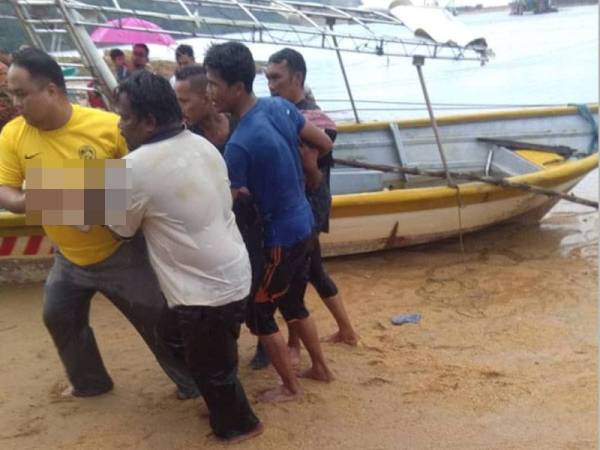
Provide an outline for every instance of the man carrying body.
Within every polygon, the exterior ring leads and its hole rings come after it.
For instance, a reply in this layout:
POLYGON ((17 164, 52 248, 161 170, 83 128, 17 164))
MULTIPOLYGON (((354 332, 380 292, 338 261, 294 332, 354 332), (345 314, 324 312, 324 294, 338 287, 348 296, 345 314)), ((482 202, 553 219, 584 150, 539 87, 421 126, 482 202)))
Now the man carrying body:
POLYGON ((318 339, 317 330, 303 303, 313 223, 312 214, 304 193, 303 180, 297 139, 303 139, 323 153, 330 151, 332 142, 321 130, 306 122, 293 105, 279 98, 256 98, 251 90, 255 76, 255 64, 249 49, 240 43, 229 42, 211 47, 206 54, 204 64, 207 70, 209 94, 219 112, 230 112, 239 122, 226 147, 225 156, 234 197, 240 189, 248 189, 255 199, 264 225, 264 239, 266 266, 258 291, 252 296, 248 306, 247 325, 254 334, 258 335, 284 384, 266 392, 261 399, 268 401, 281 401, 294 399, 301 394, 301 388, 293 371, 286 345, 274 319, 274 311, 279 308, 287 322, 297 322, 300 336, 311 357, 312 367, 303 376, 329 382, 333 377, 325 362, 318 339))
MULTIPOLYGON (((323 267, 318 233, 329 231, 329 216, 331 205, 331 197, 329 184, 331 167, 334 163, 331 152, 319 158, 317 162, 320 174, 311 177, 317 184, 311 188, 307 187, 306 191, 315 219, 315 239, 309 267, 309 280, 333 316, 338 326, 338 331, 325 340, 331 342, 341 342, 351 345, 357 345, 357 339, 337 287, 323 267)), ((273 96, 279 96, 293 103, 305 116, 308 121, 312 121, 321 128, 325 129, 330 138, 335 139, 335 125, 320 109, 314 100, 306 97, 305 83, 306 75, 306 66, 303 56, 298 52, 289 48, 285 48, 270 56, 266 70, 269 90, 273 96)), ((293 325, 289 329, 288 347, 294 364, 299 363, 301 345, 298 334, 293 325)), ((270 363, 260 343, 250 364, 254 369, 262 369, 270 363)))
POLYGON ((208 96, 206 70, 201 65, 191 65, 175 71, 175 93, 183 114, 184 119, 191 131, 206 138, 223 154, 225 145, 232 133, 235 126, 235 121, 231 116, 217 111, 208 96))
POLYGON ((131 206, 127 209, 127 225, 112 225, 111 229, 123 238, 132 238, 141 227, 147 240, 150 259, 169 305, 165 314, 167 323, 172 322, 182 337, 185 359, 209 409, 211 426, 216 436, 229 442, 236 442, 260 434, 263 427, 252 411, 237 376, 237 341, 245 315, 246 299, 250 291, 251 275, 248 256, 231 210, 232 200, 226 166, 217 149, 206 140, 184 129, 181 112, 172 89, 165 79, 147 72, 138 72, 117 89, 117 107, 121 116, 120 127, 132 153, 126 157, 131 175, 131 206), (168 186, 156 181, 169 180, 168 186))
MULTIPOLYGON (((357 345, 357 338, 350 321, 337 287, 323 267, 318 233, 329 231, 329 215, 331 206, 330 179, 330 171, 333 164, 332 152, 318 158, 318 165, 322 175, 319 185, 314 189, 307 189, 307 195, 314 214, 316 225, 316 235, 309 273, 309 282, 314 286, 322 300, 333 316, 338 326, 338 331, 327 339, 332 342, 341 342, 351 345, 357 345)), ((297 108, 303 112, 308 120, 314 120, 315 124, 325 129, 329 136, 334 140, 336 132, 333 124, 325 114, 321 112, 316 102, 306 99, 304 85, 307 71, 303 56, 298 52, 289 48, 285 48, 270 56, 266 72, 269 90, 273 96, 280 96, 295 104, 297 108)), ((297 334, 291 326, 288 345, 299 352, 300 344, 297 334)))
MULTIPOLYGON (((185 398, 198 396, 197 389, 184 364, 176 359, 156 337, 154 331, 160 318, 165 301, 148 260, 142 235, 131 243, 121 244, 104 227, 91 225, 85 233, 72 226, 56 225, 44 225, 45 234, 57 245, 53 267, 45 284, 43 314, 44 321, 53 339, 72 386, 66 393, 78 396, 94 396, 112 390, 113 383, 104 366, 88 320, 91 298, 100 291, 127 317, 144 339, 165 371, 178 384, 178 396, 185 398)), ((7 124, 0 135, 0 207, 16 213, 24 213, 26 192, 22 189, 28 159, 45 167, 61 166, 66 160, 81 159, 108 159, 119 158, 127 152, 127 145, 118 132, 118 116, 111 113, 69 104, 61 68, 49 55, 39 49, 27 48, 16 53, 8 75, 8 91, 22 116, 7 124)))

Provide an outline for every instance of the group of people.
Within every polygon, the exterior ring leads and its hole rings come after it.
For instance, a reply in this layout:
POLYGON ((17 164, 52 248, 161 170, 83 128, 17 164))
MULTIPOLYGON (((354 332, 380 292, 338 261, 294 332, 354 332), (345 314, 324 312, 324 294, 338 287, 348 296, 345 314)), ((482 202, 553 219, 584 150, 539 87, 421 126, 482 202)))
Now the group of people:
POLYGON ((7 90, 19 115, 0 132, 0 208, 24 213, 26 201, 25 178, 27 159, 40 159, 43 165, 84 156, 100 159, 125 158, 132 177, 126 224, 84 227, 44 225, 46 233, 56 246, 55 261, 45 284, 43 317, 72 385, 64 394, 82 397, 99 395, 112 389, 113 383, 103 364, 88 318, 91 298, 101 291, 134 325, 177 388, 178 399, 203 397, 208 407, 210 426, 217 437, 233 443, 260 434, 264 428, 253 412, 237 374, 238 360, 237 342, 243 322, 258 339, 257 351, 252 363, 256 369, 272 363, 282 382, 260 396, 263 401, 289 401, 303 395, 296 371, 303 342, 312 365, 299 375, 326 383, 334 379, 324 357, 317 330, 303 300, 309 280, 337 322, 338 330, 329 340, 355 345, 357 340, 338 289, 322 266, 319 233, 328 231, 331 198, 329 183, 335 125, 304 92, 306 66, 301 53, 286 48, 271 56, 266 72, 272 97, 257 98, 252 91, 257 68, 248 47, 232 42, 210 46, 201 65, 195 64, 192 48, 181 54, 190 60, 180 66, 171 82, 144 69, 125 74, 115 93, 117 114, 70 104, 60 66, 44 51, 30 47, 14 53, 8 72, 7 90), (287 344, 274 318, 278 309, 285 320, 289 334, 287 344))

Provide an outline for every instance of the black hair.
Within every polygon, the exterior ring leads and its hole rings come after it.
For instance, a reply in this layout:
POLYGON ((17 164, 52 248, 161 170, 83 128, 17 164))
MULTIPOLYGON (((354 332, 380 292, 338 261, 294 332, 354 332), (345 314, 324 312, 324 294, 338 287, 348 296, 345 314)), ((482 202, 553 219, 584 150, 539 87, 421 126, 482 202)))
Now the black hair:
POLYGON ((251 93, 256 72, 256 68, 254 60, 250 51, 246 46, 238 42, 228 42, 220 44, 213 44, 208 50, 205 56, 204 62, 204 66, 209 69, 217 71, 222 79, 230 86, 237 82, 242 82, 247 93, 251 93))
POLYGON ((116 48, 110 51, 109 55, 112 61, 113 61, 118 57, 125 56, 124 52, 120 49, 116 48))
POLYGON ((185 44, 181 44, 176 48, 176 52, 175 53, 177 58, 180 56, 186 55, 193 59, 194 57, 194 52, 193 48, 189 45, 185 44))
POLYGON ((199 91, 205 91, 207 85, 207 81, 206 70, 203 66, 198 64, 188 66, 178 69, 175 73, 175 79, 178 81, 189 81, 192 89, 199 91))
POLYGON ((133 49, 138 48, 143 48, 145 52, 145 56, 148 57, 149 55, 149 48, 146 44, 142 43, 137 43, 133 45, 133 49))
POLYGON ((47 53, 39 48, 29 47, 17 51, 13 55, 12 64, 27 70, 31 78, 38 81, 43 81, 50 82, 56 85, 62 92, 66 94, 66 84, 62 70, 57 62, 47 53))
POLYGON ((289 48, 283 48, 270 56, 268 62, 277 64, 281 63, 285 61, 288 67, 292 74, 297 73, 302 73, 302 86, 303 88, 306 77, 307 70, 306 65, 304 58, 301 53, 293 49, 289 48))
POLYGON ((117 98, 122 94, 126 94, 134 114, 139 118, 154 117, 158 128, 165 127, 182 121, 182 113, 173 90, 168 81, 164 78, 147 71, 137 71, 116 88, 115 97, 117 98))

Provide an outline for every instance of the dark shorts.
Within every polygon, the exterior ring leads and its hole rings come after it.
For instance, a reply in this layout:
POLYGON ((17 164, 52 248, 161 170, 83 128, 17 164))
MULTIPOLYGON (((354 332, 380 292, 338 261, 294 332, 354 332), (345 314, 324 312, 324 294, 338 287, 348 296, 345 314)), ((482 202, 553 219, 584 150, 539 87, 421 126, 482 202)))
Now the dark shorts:
POLYGON ((273 314, 278 308, 286 321, 290 322, 307 318, 309 314, 304 304, 304 295, 307 287, 310 256, 313 244, 312 236, 290 247, 273 247, 265 249, 265 263, 260 282, 253 292, 247 308, 246 323, 251 332, 256 335, 268 335, 278 332, 278 327, 273 314))
POLYGON ((338 288, 325 269, 323 265, 319 237, 318 232, 314 238, 314 243, 312 252, 310 258, 309 277, 309 281, 317 291, 321 299, 326 299, 334 297, 338 294, 338 288))

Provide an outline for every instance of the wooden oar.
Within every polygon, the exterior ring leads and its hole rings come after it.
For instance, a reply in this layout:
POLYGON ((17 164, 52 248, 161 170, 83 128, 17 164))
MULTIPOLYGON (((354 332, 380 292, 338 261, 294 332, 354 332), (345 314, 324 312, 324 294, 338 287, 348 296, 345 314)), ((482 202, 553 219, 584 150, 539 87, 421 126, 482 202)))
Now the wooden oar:
MULTIPOLYGON (((564 200, 598 209, 599 205, 598 202, 582 198, 571 194, 567 194, 554 190, 531 185, 524 183, 510 181, 505 178, 486 176, 481 176, 463 172, 450 171, 451 178, 473 181, 477 181, 498 186, 522 190, 551 197, 557 197, 564 200)), ((407 168, 396 166, 367 163, 362 161, 334 158, 335 163, 347 166, 374 170, 378 170, 383 172, 400 173, 413 175, 426 176, 441 178, 447 178, 446 171, 425 170, 414 168, 407 168)))
POLYGON ((551 153, 556 153, 564 157, 568 158, 577 152, 577 150, 571 147, 560 145, 556 146, 510 140, 508 139, 479 137, 475 139, 480 142, 488 143, 506 148, 510 150, 533 150, 551 153))

